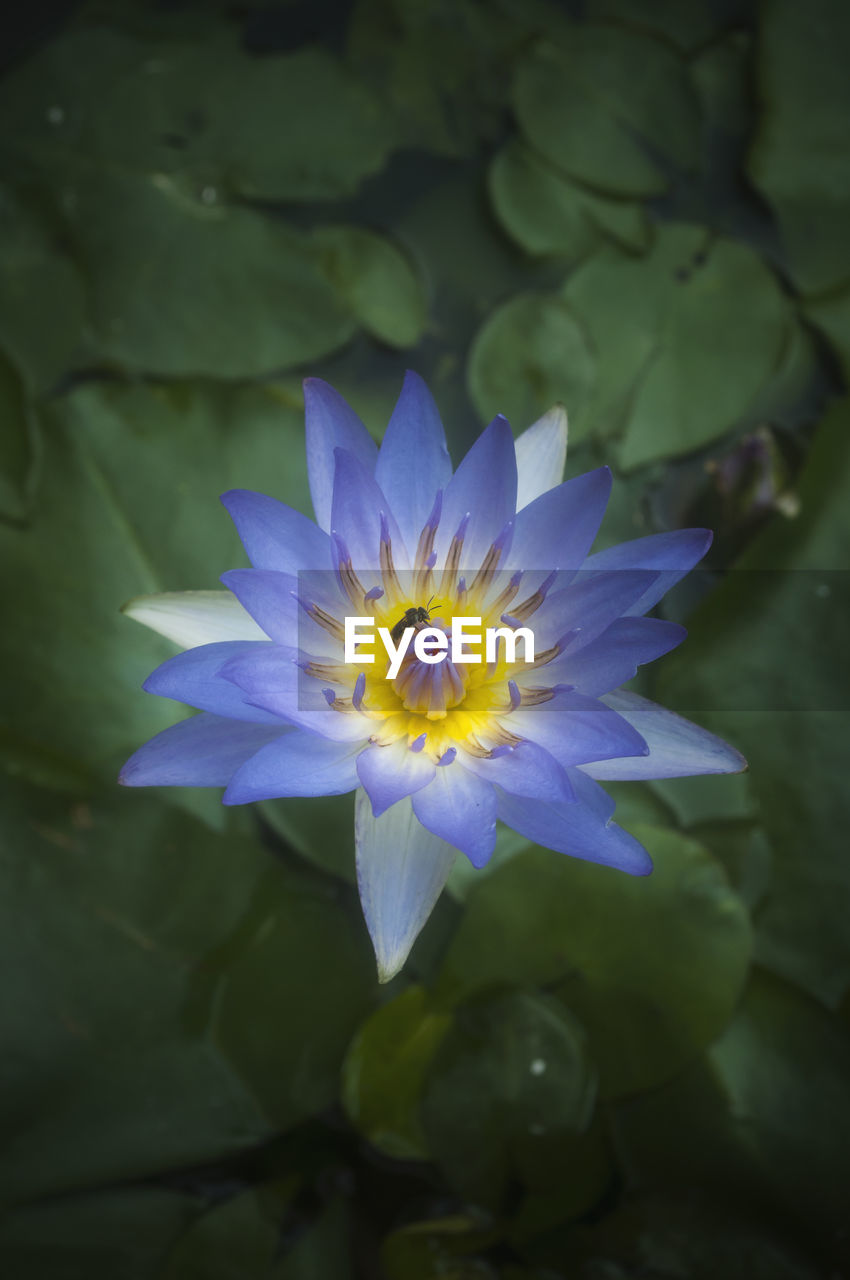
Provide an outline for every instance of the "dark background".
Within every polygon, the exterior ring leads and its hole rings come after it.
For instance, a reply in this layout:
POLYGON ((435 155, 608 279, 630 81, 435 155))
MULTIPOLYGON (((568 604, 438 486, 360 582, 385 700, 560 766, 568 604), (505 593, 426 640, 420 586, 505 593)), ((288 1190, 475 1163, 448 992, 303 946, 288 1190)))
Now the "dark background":
POLYGON ((3 569, 0 1149, 0 1263, 21 1280, 431 1280, 715 1280, 836 1280, 850 1269, 850 970, 846 688, 850 319, 849 8, 838 0, 593 0, 570 6, 524 0, 359 0, 352 4, 90 2, 23 6, 3 40, 0 118, 0 559, 3 569), (616 480, 601 544, 699 522, 717 530, 708 563, 664 605, 691 635, 640 687, 733 740, 751 761, 748 775, 615 787, 619 819, 652 850, 657 870, 643 881, 530 847, 503 831, 492 869, 459 868, 401 976, 380 989, 353 882, 352 799, 286 801, 226 813, 212 792, 120 792, 116 771, 136 746, 182 713, 138 688, 172 646, 120 615, 121 603, 144 592, 208 587, 245 559, 216 495, 233 486, 259 488, 308 511, 300 378, 326 376, 380 436, 408 366, 426 377, 443 412, 455 462, 495 411, 522 430, 557 399, 570 410, 570 475, 608 461, 616 480))

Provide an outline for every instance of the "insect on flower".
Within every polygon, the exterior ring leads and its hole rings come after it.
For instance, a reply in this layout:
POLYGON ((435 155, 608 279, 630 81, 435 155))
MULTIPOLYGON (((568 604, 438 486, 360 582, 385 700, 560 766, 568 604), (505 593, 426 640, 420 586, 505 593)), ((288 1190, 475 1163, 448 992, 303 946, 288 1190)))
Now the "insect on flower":
POLYGON ((398 972, 439 896, 459 852, 482 868, 494 852, 497 817, 536 844, 640 876, 652 870, 649 855, 636 839, 611 820, 615 806, 598 782, 740 771, 745 760, 718 737, 619 686, 684 639, 684 627, 645 615, 666 591, 702 558, 712 539, 708 530, 692 529, 656 534, 591 554, 612 482, 606 466, 562 482, 567 436, 566 414, 556 407, 515 439, 505 418, 495 417, 453 472, 438 411, 422 379, 409 372, 379 449, 353 410, 330 386, 314 378, 305 382, 307 461, 315 521, 265 495, 236 489, 222 496, 254 567, 223 573, 224 591, 162 594, 133 600, 124 611, 184 647, 145 681, 146 691, 185 703, 201 712, 158 735, 132 755, 120 776, 124 785, 224 786, 224 804, 354 792, 357 882, 382 981, 398 972), (349 642, 355 625, 383 640, 386 661, 349 642), (465 626, 479 625, 478 649, 465 626))
POLYGON ((402 618, 392 627, 390 634, 394 643, 398 644, 405 630, 410 627, 415 629, 419 626, 425 624, 430 621, 433 596, 425 606, 413 606, 408 608, 402 618))

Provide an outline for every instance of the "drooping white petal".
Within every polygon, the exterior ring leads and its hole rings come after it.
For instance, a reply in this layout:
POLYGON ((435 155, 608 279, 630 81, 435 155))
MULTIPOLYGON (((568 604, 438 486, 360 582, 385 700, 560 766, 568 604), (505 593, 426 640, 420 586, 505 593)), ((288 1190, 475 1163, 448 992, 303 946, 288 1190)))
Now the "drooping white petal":
POLYGON ((544 493, 560 484, 563 478, 568 443, 568 423, 566 411, 562 405, 556 404, 517 438, 515 444, 518 477, 517 500, 517 512, 544 493))
POLYGON ((688 720, 629 691, 620 690, 604 696, 601 700, 630 723, 645 740, 650 749, 647 756, 604 760, 581 766, 582 772, 601 781, 657 779, 708 774, 743 772, 747 767, 747 762, 741 754, 720 738, 688 720))
POLYGON ((457 856, 457 850, 424 828, 415 817, 409 797, 399 801, 377 819, 373 815, 371 803, 364 789, 360 787, 356 793, 355 828, 357 875, 361 902, 377 959, 379 981, 387 982, 400 970, 443 888, 457 856))
POLYGON ((212 590, 159 593, 136 597, 122 607, 123 613, 184 648, 190 648, 220 641, 243 640, 267 640, 267 636, 230 591, 212 590))

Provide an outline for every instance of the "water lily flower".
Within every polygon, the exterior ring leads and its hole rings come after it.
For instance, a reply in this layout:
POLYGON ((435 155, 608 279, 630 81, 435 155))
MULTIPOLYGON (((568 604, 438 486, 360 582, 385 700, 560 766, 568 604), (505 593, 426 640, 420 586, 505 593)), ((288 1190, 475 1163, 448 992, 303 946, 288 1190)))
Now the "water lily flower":
POLYGON ((621 687, 644 664, 673 649, 687 633, 677 624, 644 615, 707 552, 712 534, 700 528, 657 534, 591 554, 612 484, 607 466, 562 482, 568 432, 564 409, 554 408, 515 440, 505 417, 494 418, 453 473, 438 410, 422 379, 409 372, 379 448, 342 396, 317 378, 305 382, 307 464, 315 521, 263 494, 237 490, 222 495, 253 567, 223 573, 224 591, 169 593, 138 598, 125 612, 185 648, 154 671, 143 688, 200 711, 156 736, 133 755, 120 776, 125 785, 225 786, 224 804, 355 792, 355 843, 359 890, 382 981, 398 973, 461 852, 479 869, 493 855, 497 818, 539 845, 641 876, 652 870, 649 855, 635 838, 611 821, 614 805, 599 781, 734 772, 746 767, 741 755, 714 735, 621 687), (490 660, 454 661, 445 640, 439 659, 424 659, 409 645, 393 676, 380 646, 345 661, 345 619, 359 616, 397 638, 425 630, 438 642, 461 614, 503 631, 490 660), (506 635, 523 627, 533 630, 534 656, 509 652, 506 635))

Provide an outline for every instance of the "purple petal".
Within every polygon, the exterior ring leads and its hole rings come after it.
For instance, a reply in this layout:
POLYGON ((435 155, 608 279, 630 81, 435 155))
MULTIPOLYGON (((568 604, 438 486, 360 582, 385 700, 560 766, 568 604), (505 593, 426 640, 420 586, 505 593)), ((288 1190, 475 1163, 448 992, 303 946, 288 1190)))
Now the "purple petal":
POLYGON ((535 637, 536 649, 542 650, 559 641, 568 633, 574 633, 562 652, 574 654, 600 636, 652 585, 656 575, 650 572, 626 570, 618 572, 588 575, 581 571, 569 587, 550 593, 530 621, 535 637))
POLYGON ((493 786, 467 771, 456 761, 446 767, 436 771, 433 781, 424 789, 413 796, 413 810, 419 820, 427 829, 465 853, 475 867, 480 867, 486 864, 492 854, 495 843, 496 801, 493 786))
POLYGON ((377 957, 379 981, 387 982, 401 969, 415 940, 428 918, 457 857, 457 850, 424 828, 414 815, 410 799, 404 799, 376 820, 366 793, 361 788, 355 796, 355 830, 358 886, 364 914, 377 957))
POLYGON ((356 756, 360 746, 334 741, 297 729, 288 735, 266 745, 248 760, 234 775, 223 797, 223 804, 232 805, 280 797, 334 795, 347 793, 357 786, 356 756))
POLYGON ((257 647, 260 652, 236 656, 221 667, 221 677, 233 685, 250 704, 323 736, 341 742, 364 740, 368 735, 368 722, 359 715, 340 712, 331 708, 323 695, 321 682, 310 677, 298 667, 299 651, 293 648, 271 645, 257 647))
POLYGON ((611 488, 612 476, 608 466, 576 477, 541 495, 517 514, 512 543, 504 567, 524 570, 576 570, 582 565, 595 538, 604 514, 611 488))
POLYGON ((243 692, 220 675, 221 667, 231 659, 253 659, 273 648, 270 643, 245 641, 229 641, 200 646, 176 655, 159 666, 145 681, 143 687, 147 692, 174 699, 196 708, 230 718, 261 723, 274 723, 278 721, 276 714, 249 704, 243 692))
POLYGON ((432 509, 436 493, 448 484, 452 471, 442 423, 434 400, 422 379, 415 373, 407 371, 401 394, 393 412, 381 445, 375 470, 375 479, 389 501, 397 519, 402 536, 411 555, 415 552, 421 531, 432 509))
POLYGON ((332 531, 342 537, 356 571, 379 567, 383 516, 389 528, 393 558, 396 568, 407 569, 409 562, 407 549, 391 510, 389 501, 372 475, 354 455, 339 448, 335 455, 336 461, 332 510, 332 531))
POLYGON ((739 773, 748 767, 743 756, 717 736, 668 710, 631 692, 619 691, 605 696, 604 702, 630 722, 645 740, 649 748, 649 755, 639 759, 612 759, 584 765, 583 769, 589 776, 603 780, 637 780, 723 773, 739 773))
POLYGON ((508 726, 515 732, 544 748, 565 768, 592 761, 648 754, 647 744, 630 723, 601 701, 567 690, 558 690, 551 700, 534 706, 522 707, 508 718, 508 726))
POLYGON ((657 580, 627 611, 630 615, 639 616, 645 613, 707 553, 713 538, 711 531, 703 529, 686 529, 649 536, 623 543, 595 554, 588 558, 584 567, 587 571, 606 570, 651 570, 659 572, 657 580))
POLYGON ((119 777, 120 784, 130 786, 226 786, 236 770, 258 751, 272 741, 292 732, 291 727, 279 722, 273 725, 248 723, 201 712, 163 731, 137 750, 126 763, 119 777))
POLYGON ((500 790, 498 796, 498 816, 502 821, 528 839, 545 847, 588 861, 614 867, 633 875, 646 875, 653 869, 649 854, 635 838, 609 819, 614 808, 613 802, 596 784, 586 785, 591 781, 575 769, 570 775, 577 795, 577 803, 548 803, 524 797, 517 797, 500 790))
POLYGON ((567 773, 549 752, 531 741, 524 741, 517 746, 489 759, 465 754, 463 760, 464 767, 486 782, 497 784, 510 793, 538 799, 570 803, 575 797, 567 773))
POLYGON ((331 547, 328 535, 300 512, 268 496, 250 491, 234 489, 222 495, 221 500, 231 517, 248 556, 255 568, 274 570, 294 575, 303 569, 330 569, 332 565, 331 547))
POLYGON ((290 574, 271 570, 251 569, 229 570, 221 575, 221 580, 270 638, 279 644, 295 646, 299 643, 298 627, 302 611, 297 602, 298 579, 290 574))
POLYGON ((425 787, 434 778, 435 766, 432 760, 422 752, 411 751, 404 740, 388 746, 372 746, 361 753, 357 761, 357 771, 360 781, 366 790, 372 804, 373 812, 376 818, 400 800, 425 787))
POLYGON ((377 447, 360 419, 338 392, 322 380, 308 377, 304 383, 306 435, 306 450, 310 489, 317 523, 321 529, 330 532, 335 467, 334 452, 336 448, 344 448, 358 458, 369 474, 374 473, 377 456, 377 447))
POLYGON ((674 648, 686 638, 687 630, 678 624, 653 618, 623 617, 613 622, 592 644, 587 644, 577 653, 567 652, 539 670, 546 684, 569 684, 580 692, 595 697, 614 689, 635 676, 638 666, 654 660, 674 648))
POLYGON ((471 518, 465 535, 461 568, 477 568, 489 548, 516 512, 516 457, 513 436, 507 420, 501 414, 491 422, 469 450, 445 490, 440 524, 435 544, 438 554, 437 564, 441 564, 448 551, 452 538, 468 512, 471 518))
POLYGON ((220 578, 270 638, 280 645, 298 647, 316 657, 321 656, 336 662, 342 655, 342 644, 313 620, 299 602, 299 598, 306 603, 317 603, 333 616, 342 617, 348 606, 337 596, 329 596, 328 588, 337 589, 332 573, 321 570, 312 573, 302 572, 299 578, 272 570, 240 569, 226 572, 220 578))

